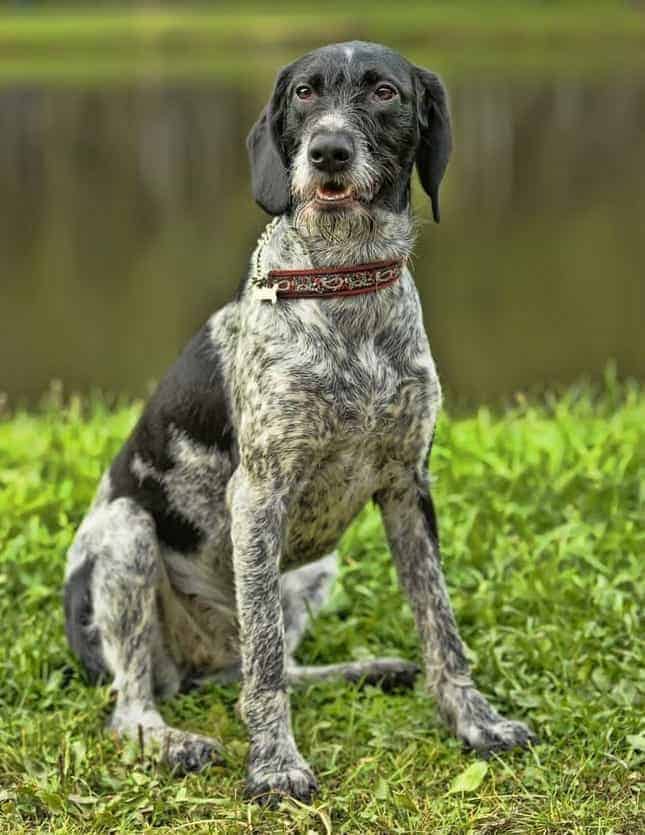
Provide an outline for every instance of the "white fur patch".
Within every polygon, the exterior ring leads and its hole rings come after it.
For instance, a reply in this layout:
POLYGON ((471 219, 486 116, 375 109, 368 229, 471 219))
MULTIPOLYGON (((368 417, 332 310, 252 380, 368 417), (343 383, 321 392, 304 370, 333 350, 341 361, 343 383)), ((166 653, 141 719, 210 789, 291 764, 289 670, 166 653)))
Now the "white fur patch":
POLYGON ((341 111, 332 111, 327 113, 317 120, 313 129, 313 133, 321 130, 334 131, 346 130, 349 126, 349 124, 346 118, 341 111))

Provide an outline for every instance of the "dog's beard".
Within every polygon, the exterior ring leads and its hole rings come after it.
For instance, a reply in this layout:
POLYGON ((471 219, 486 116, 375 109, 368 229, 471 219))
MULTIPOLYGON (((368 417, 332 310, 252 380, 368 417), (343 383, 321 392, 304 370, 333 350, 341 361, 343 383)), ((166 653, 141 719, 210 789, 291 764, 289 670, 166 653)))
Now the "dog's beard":
POLYGON ((293 223, 300 234, 307 238, 318 238, 329 243, 342 243, 368 241, 374 234, 376 223, 370 206, 378 187, 378 176, 363 140, 357 137, 357 159, 351 170, 332 177, 326 176, 312 170, 307 160, 307 141, 302 144, 294 160, 291 172, 291 190, 294 204, 293 223), (322 206, 317 197, 318 188, 331 185, 341 188, 350 188, 355 201, 349 206, 322 206))
POLYGON ((352 241, 366 241, 373 237, 375 228, 375 219, 367 207, 361 204, 357 204, 348 209, 333 210, 321 209, 313 199, 299 203, 294 210, 293 223, 300 234, 307 238, 318 237, 331 243, 346 243, 352 241))

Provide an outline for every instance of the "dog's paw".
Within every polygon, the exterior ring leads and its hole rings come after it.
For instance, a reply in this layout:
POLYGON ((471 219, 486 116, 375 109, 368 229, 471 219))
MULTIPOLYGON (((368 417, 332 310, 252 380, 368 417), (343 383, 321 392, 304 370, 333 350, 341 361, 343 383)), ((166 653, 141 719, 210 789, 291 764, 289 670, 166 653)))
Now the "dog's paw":
POLYGON ((224 763, 224 755, 222 745, 216 739, 167 726, 156 710, 142 711, 128 711, 121 709, 114 712, 107 726, 116 737, 123 740, 129 739, 141 746, 145 754, 166 765, 178 774, 200 771, 211 765, 224 763))
POLYGON ((290 797, 308 804, 317 790, 317 782, 308 764, 299 752, 291 733, 275 727, 268 731, 253 735, 249 755, 245 796, 262 804, 277 805, 281 796, 290 797))
POLYGON ((483 756, 500 751, 505 751, 517 748, 526 748, 532 744, 536 744, 538 740, 535 734, 522 722, 504 719, 500 716, 497 722, 488 722, 470 723, 459 731, 459 735, 467 748, 478 752, 483 756))
POLYGON ((467 748, 476 751, 484 756, 493 752, 510 750, 516 748, 525 748, 538 742, 536 735, 522 722, 506 719, 496 712, 480 692, 470 686, 456 692, 453 703, 455 710, 453 722, 457 736, 462 740, 467 748))
POLYGON ((249 799, 262 804, 275 805, 279 802, 280 796, 290 797, 307 804, 309 803, 318 789, 317 781, 308 766, 304 762, 297 766, 276 771, 260 769, 250 771, 247 777, 245 796, 249 799))
POLYGON ((364 677, 364 683, 379 686, 385 693, 403 689, 411 689, 422 669, 416 664, 400 659, 392 659, 382 659, 376 662, 373 671, 364 677))
POLYGON ((385 693, 403 689, 409 689, 413 687, 421 669, 418 665, 398 658, 383 658, 368 661, 356 662, 350 662, 339 666, 342 672, 342 677, 347 681, 361 686, 368 685, 380 687, 385 693))
POLYGON ((178 730, 172 729, 165 732, 164 738, 161 742, 162 760, 177 775, 201 771, 210 766, 223 764, 224 760, 223 748, 219 742, 212 738, 178 730))

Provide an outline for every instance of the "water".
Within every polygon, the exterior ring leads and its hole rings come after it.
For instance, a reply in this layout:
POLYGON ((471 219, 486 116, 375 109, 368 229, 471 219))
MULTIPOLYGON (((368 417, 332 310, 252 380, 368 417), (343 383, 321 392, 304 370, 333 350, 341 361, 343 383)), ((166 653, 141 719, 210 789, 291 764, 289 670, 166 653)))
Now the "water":
MULTIPOLYGON (((0 88, 0 389, 14 399, 36 400, 53 377, 63 380, 66 389, 142 393, 152 378, 158 378, 198 325, 236 290, 265 217, 251 202, 244 138, 269 91, 271 73, 249 87, 243 82, 212 80, 64 86, 16 84, 0 88)), ((616 360, 620 374, 645 377, 643 314, 645 307, 645 180, 643 169, 645 122, 645 79, 626 74, 603 80, 514 78, 511 72, 491 78, 447 76, 455 124, 455 152, 443 190, 442 225, 422 225, 414 266, 431 343, 444 384, 455 396, 475 401, 496 399, 530 387, 599 374, 610 357, 616 360)), ((418 189, 414 199, 421 217, 429 218, 429 207, 418 189)))

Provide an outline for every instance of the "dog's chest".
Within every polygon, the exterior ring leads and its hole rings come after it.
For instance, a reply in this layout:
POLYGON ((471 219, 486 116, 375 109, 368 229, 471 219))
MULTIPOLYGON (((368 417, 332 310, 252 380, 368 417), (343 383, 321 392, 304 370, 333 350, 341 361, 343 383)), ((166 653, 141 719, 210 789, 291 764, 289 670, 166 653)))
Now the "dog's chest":
POLYGON ((339 538, 357 514, 379 488, 392 478, 396 478, 397 467, 393 465, 396 452, 379 438, 363 436, 354 443, 346 443, 328 454, 327 458, 315 462, 297 486, 297 494, 289 508, 284 552, 282 562, 285 569, 316 559, 334 548, 339 538))
POLYGON ((326 458, 330 449, 343 448, 375 438, 404 445, 410 436, 422 432, 430 414, 436 411, 441 393, 418 308, 418 299, 405 288, 390 307, 381 299, 373 298, 357 307, 339 307, 331 313, 316 302, 299 302, 297 308, 286 307, 274 316, 271 307, 258 305, 249 311, 237 354, 234 393, 241 446, 253 450, 257 458, 283 459, 283 469, 290 470, 289 454, 299 452, 317 458, 326 458))
POLYGON ((340 534, 373 493, 390 483, 404 469, 416 466, 427 450, 440 400, 440 389, 418 307, 417 293, 403 286, 387 305, 383 299, 362 300, 360 307, 341 307, 334 316, 322 315, 319 305, 287 310, 285 315, 264 321, 265 309, 260 309, 258 327, 247 318, 248 331, 242 336, 237 364, 236 394, 241 462, 251 475, 270 489, 287 490, 290 498, 285 566, 320 556, 327 546, 332 547, 340 534))
POLYGON ((413 467, 425 456, 435 417, 431 396, 432 384, 430 378, 401 379, 394 370, 381 367, 381 374, 357 381, 355 388, 348 387, 326 414, 327 430, 307 444, 309 463, 298 480, 297 497, 289 510, 287 544, 284 557, 285 566, 314 559, 335 546, 338 538, 365 504, 379 490, 396 481, 402 471, 413 467), (359 381, 361 393, 357 394, 359 381))

